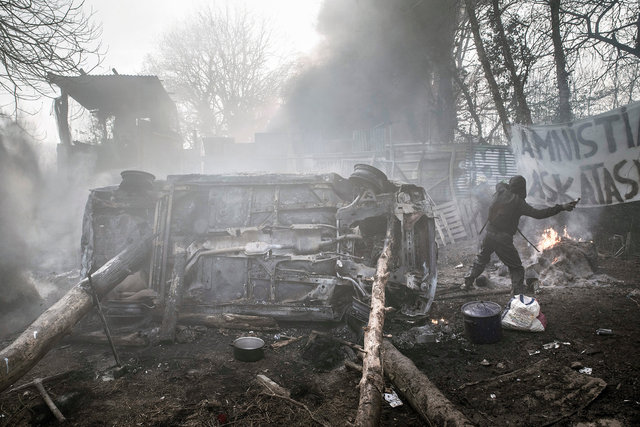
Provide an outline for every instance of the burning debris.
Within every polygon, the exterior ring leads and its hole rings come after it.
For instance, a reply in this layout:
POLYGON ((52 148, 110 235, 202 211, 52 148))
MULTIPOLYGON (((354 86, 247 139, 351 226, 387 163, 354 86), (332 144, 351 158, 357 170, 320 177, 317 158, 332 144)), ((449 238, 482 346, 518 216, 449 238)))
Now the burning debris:
POLYGON ((531 285, 535 278, 544 286, 555 286, 578 285, 580 281, 588 280, 597 274, 598 254, 595 244, 591 241, 583 241, 570 236, 565 225, 561 234, 552 227, 548 228, 543 231, 538 247, 541 252, 527 271, 527 282, 531 285))

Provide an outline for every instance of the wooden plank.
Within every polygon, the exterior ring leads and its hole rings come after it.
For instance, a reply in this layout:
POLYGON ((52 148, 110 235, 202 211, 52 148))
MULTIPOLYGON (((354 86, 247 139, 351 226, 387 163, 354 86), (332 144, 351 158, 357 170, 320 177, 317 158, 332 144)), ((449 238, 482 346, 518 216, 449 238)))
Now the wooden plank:
POLYGON ((435 225, 438 233, 438 237, 440 238, 440 242, 442 245, 446 245, 446 243, 440 222, 438 217, 436 217, 435 225))
POLYGON ((446 237, 449 239, 444 239, 442 235, 440 240, 443 240, 443 244, 451 243, 455 243, 455 241, 462 240, 468 237, 468 233, 461 219, 459 204, 455 200, 434 206, 434 212, 436 216, 436 225, 446 232, 446 237))

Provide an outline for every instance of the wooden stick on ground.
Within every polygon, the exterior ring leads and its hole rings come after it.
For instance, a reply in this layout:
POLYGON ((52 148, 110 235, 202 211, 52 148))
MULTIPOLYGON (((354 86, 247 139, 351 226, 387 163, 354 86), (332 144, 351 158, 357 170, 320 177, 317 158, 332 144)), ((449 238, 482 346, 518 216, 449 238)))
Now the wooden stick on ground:
POLYGON ((35 378, 33 381, 12 389, 8 391, 11 392, 18 391, 30 387, 35 386, 38 391, 45 402, 58 421, 62 423, 66 421, 66 419, 57 407, 44 387, 42 382, 65 376, 71 373, 71 371, 66 372, 43 378, 35 378))
MULTIPOLYGON (((61 378, 70 374, 75 371, 68 371, 56 374, 42 378, 41 379, 42 382, 48 381, 56 379, 61 378)), ((33 381, 28 383, 12 388, 7 391, 7 393, 16 392, 32 386, 33 385, 33 381)))
MULTIPOLYGON (((0 352, 0 391, 4 390, 25 374, 63 337, 68 334, 71 329, 93 306, 91 292, 87 290, 88 280, 84 279, 75 286, 64 296, 37 319, 14 341, 0 352)), ((150 248, 151 236, 133 243, 92 274, 92 282, 99 297, 105 295, 140 266, 147 257, 150 248)))
POLYGON ((42 383, 42 379, 37 378, 32 382, 36 387, 47 405, 54 415, 59 422, 62 423, 66 421, 66 419, 57 407, 45 389, 42 383))
POLYGON ((281 386, 266 376, 262 374, 257 374, 256 378, 258 382, 268 393, 275 394, 286 397, 290 397, 290 391, 281 386))
POLYGON ((276 342, 271 344, 271 347, 275 349, 283 347, 295 342, 296 342, 304 338, 304 334, 303 336, 297 337, 291 337, 291 338, 276 342))
POLYGON ((384 385, 383 370, 381 356, 381 349, 385 312, 385 288, 389 275, 389 265, 392 255, 392 249, 394 241, 393 234, 395 223, 395 217, 390 217, 387 223, 387 230, 383 249, 377 263, 376 276, 372 286, 371 301, 371 307, 368 324, 365 330, 364 343, 363 374, 360 383, 360 396, 358 409, 355 421, 355 426, 371 426, 378 425, 380 416, 382 395, 384 385))
POLYGON ((474 292, 460 291, 453 292, 445 294, 441 294, 438 298, 438 300, 459 299, 477 297, 492 296, 496 295, 509 294, 511 291, 510 287, 505 289, 478 290, 474 292))

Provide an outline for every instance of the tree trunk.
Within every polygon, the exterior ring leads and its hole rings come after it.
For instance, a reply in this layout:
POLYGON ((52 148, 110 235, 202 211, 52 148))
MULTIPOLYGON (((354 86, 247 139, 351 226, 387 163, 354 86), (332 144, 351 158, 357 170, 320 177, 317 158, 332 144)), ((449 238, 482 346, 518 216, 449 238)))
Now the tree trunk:
POLYGON ((477 130, 479 143, 483 144, 485 141, 483 134, 482 123, 480 118, 476 110, 476 106, 467 85, 460 76, 457 69, 452 69, 450 71, 462 94, 468 107, 469 112, 476 126, 477 130))
POLYGON ((473 425, 437 388, 415 365, 412 361, 397 350, 387 339, 382 343, 384 366, 384 372, 414 409, 425 421, 428 425, 447 426, 469 426, 473 425))
POLYGON ((563 47, 560 29, 560 0, 549 0, 549 4, 551 13, 551 21, 552 39, 554 50, 554 58, 559 100, 557 115, 557 121, 560 123, 566 123, 571 121, 573 117, 570 101, 570 88, 568 78, 568 73, 566 67, 566 58, 563 47))
POLYGON ((503 102, 498 85, 493 74, 489 60, 485 51, 480 32, 480 27, 476 15, 475 0, 464 0, 467 14, 470 22, 471 28, 474 38, 474 42, 478 56, 484 71, 485 77, 489 85, 490 90, 506 137, 510 139, 511 133, 510 124, 506 109, 503 102))
MULTIPOLYGON (((0 352, 0 392, 7 388, 27 372, 63 337, 68 334, 71 329, 93 306, 91 291, 88 287, 88 281, 86 277, 75 286, 63 297, 47 310, 26 329, 16 340, 0 352)), ((98 297, 105 295, 130 274, 136 271, 146 258, 150 249, 151 236, 132 244, 106 263, 91 276, 93 286, 98 297)))
POLYGON ((364 343, 363 373, 360 383, 360 396, 358 409, 355 422, 355 426, 369 426, 378 425, 381 411, 381 398, 384 386, 384 382, 381 355, 381 349, 385 312, 385 288, 389 275, 389 264, 392 257, 393 237, 395 222, 394 218, 389 218, 387 225, 387 231, 383 249, 377 263, 376 276, 372 286, 371 301, 371 307, 368 324, 365 330, 364 343))
POLYGON ((493 25, 498 36, 498 41, 505 61, 505 65, 510 74, 513 85, 516 102, 516 122, 522 124, 532 124, 531 114, 524 91, 524 83, 518 74, 501 18, 501 13, 498 0, 492 0, 493 16, 493 25))

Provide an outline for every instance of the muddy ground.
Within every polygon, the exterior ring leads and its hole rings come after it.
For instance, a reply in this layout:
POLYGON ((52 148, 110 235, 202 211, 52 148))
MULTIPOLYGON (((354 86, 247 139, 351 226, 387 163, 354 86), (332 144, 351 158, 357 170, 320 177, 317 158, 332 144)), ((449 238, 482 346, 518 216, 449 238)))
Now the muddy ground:
MULTIPOLYGON (((602 281, 572 281, 561 286, 541 286, 536 295, 548 322, 546 332, 534 333, 505 330, 498 344, 473 344, 466 338, 461 307, 467 301, 485 299, 505 306, 511 297, 505 293, 484 297, 461 294, 456 290, 476 247, 469 243, 440 249, 438 294, 428 319, 409 323, 395 315, 387 318, 386 332, 459 410, 478 426, 511 425, 588 425, 625 426, 640 425, 640 258, 624 260, 600 253, 598 260, 602 281), (424 344, 414 345, 399 338, 408 328, 429 324, 434 332, 424 344), (613 335, 596 335, 598 328, 612 329, 613 335), (578 371, 590 367, 591 374, 578 371)), ((358 372, 345 368, 344 360, 356 358, 352 350, 336 341, 320 337, 308 344, 312 330, 326 332, 347 341, 358 341, 357 335, 346 325, 302 325, 282 324, 274 331, 241 331, 193 327, 180 330, 181 344, 118 348, 125 368, 115 369, 110 347, 64 339, 16 385, 62 373, 66 375, 45 381, 45 386, 72 426, 140 426, 303 425, 346 425, 354 420, 358 403, 358 372), (235 361, 230 344, 237 337, 249 334, 259 336, 267 342, 264 359, 253 363, 235 361), (254 379, 261 373, 291 391, 291 400, 267 395, 254 379), (268 346, 278 341, 278 336, 303 337, 287 346, 275 349, 268 346)), ((0 393, 0 425, 42 425, 57 424, 34 388, 0 393)), ((414 412, 405 400, 405 404, 394 408, 383 402, 381 425, 429 425, 414 412)), ((501 291, 497 268, 487 272, 496 292, 501 291)), ((145 330, 149 325, 124 324, 120 330, 145 330)), ((13 337, 5 337, 0 344, 4 347, 13 337)))

